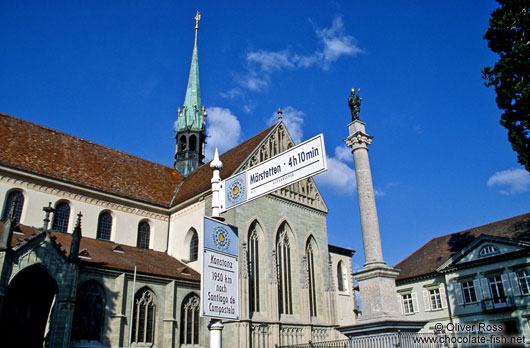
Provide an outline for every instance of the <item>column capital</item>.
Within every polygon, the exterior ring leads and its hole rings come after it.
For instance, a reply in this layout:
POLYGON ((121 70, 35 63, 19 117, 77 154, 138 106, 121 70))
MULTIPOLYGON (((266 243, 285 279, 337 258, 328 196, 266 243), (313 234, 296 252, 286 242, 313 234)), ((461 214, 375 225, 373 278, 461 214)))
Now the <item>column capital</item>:
POLYGON ((363 132, 359 131, 353 134, 352 134, 344 140, 347 146, 351 147, 352 148, 352 152, 360 148, 368 149, 367 148, 367 146, 371 144, 373 137, 363 132))

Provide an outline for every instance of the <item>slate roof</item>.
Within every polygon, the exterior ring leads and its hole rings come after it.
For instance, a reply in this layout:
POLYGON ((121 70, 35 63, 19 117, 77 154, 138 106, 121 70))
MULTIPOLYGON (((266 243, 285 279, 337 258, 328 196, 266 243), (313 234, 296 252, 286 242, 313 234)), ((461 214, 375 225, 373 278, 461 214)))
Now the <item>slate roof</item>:
MULTIPOLYGON (((133 272, 135 264, 137 268, 137 273, 151 275, 167 277, 177 279, 195 281, 200 281, 200 274, 174 258, 165 253, 152 250, 142 249, 112 242, 83 237, 82 236, 80 244, 79 255, 82 257, 78 260, 80 264, 94 267, 124 271, 133 272)), ((12 247, 28 241, 36 234, 43 233, 36 228, 18 224, 14 230, 21 233, 14 233, 11 243, 12 247)), ((56 232, 51 232, 52 239, 61 252, 67 257, 69 254, 72 236, 68 234, 56 232)), ((2 235, 4 222, 0 222, 0 236, 2 235)))
MULTIPOLYGON (((200 167, 185 179, 173 168, 159 164, 61 132, 50 129, 0 112, 0 165, 55 179, 108 193, 168 208, 210 189, 212 172, 208 163, 200 167), (178 186, 184 181, 175 198, 178 186)), ((274 125, 219 156, 222 162, 221 178, 229 177, 255 149, 274 127, 274 125)))
POLYGON ((435 273, 436 269, 481 235, 487 235, 527 241, 530 241, 530 213, 521 215, 454 233, 434 238, 393 267, 401 270, 399 275, 396 280, 401 281, 412 278, 419 277, 435 273))

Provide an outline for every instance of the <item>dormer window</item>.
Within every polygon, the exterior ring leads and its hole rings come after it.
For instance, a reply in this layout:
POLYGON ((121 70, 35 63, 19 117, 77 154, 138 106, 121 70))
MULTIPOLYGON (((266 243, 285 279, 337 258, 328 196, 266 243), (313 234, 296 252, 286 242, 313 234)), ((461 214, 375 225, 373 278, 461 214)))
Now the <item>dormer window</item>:
POLYGON ((496 246, 492 245, 486 245, 480 250, 479 255, 480 257, 491 255, 499 252, 498 248, 496 246))

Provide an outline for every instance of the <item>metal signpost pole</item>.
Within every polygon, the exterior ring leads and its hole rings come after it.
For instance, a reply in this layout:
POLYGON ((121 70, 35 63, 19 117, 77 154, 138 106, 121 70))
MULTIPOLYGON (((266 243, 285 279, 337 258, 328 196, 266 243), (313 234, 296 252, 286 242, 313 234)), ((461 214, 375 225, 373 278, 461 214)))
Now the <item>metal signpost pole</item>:
MULTIPOLYGON (((212 188, 212 218, 219 218, 219 190, 221 181, 219 172, 222 168, 222 162, 219 160, 217 147, 216 147, 214 158, 210 165, 210 166, 213 171, 213 176, 211 180, 212 188)), ((211 319, 208 328, 210 332, 210 348, 222 348, 222 335, 223 325, 220 319, 211 319)), ((204 277, 204 271, 203 274, 204 277)))

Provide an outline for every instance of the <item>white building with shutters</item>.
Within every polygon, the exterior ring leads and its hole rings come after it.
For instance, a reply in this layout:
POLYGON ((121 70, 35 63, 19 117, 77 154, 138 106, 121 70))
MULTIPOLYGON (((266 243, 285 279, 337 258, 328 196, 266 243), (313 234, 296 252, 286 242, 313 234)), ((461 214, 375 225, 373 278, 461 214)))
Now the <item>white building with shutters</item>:
POLYGON ((421 332, 434 332, 442 323, 445 333, 462 332, 456 324, 484 324, 473 328, 486 332, 490 324, 510 335, 530 337, 530 212, 519 216, 439 237, 433 239, 395 266, 402 271, 396 281, 397 289, 397 298, 405 315, 414 320, 428 320, 421 332))

